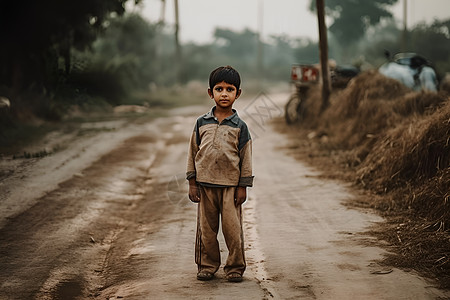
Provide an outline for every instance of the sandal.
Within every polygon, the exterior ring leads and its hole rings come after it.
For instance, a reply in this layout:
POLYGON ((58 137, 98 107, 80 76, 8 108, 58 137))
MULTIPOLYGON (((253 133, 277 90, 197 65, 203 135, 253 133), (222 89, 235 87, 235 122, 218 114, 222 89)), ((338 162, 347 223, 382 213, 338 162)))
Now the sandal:
POLYGON ((239 273, 234 272, 226 275, 226 279, 230 282, 242 282, 243 278, 241 274, 239 273))
POLYGON ((197 280, 206 281, 208 281, 214 278, 214 274, 206 271, 201 271, 197 273, 197 280))

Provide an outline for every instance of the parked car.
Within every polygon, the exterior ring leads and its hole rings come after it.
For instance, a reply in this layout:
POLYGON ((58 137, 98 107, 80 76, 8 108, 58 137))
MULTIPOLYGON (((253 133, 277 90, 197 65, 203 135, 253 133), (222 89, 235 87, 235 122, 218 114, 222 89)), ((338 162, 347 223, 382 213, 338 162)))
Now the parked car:
POLYGON ((415 53, 398 53, 392 59, 389 53, 387 50, 385 54, 389 61, 385 63, 379 68, 379 72, 385 76, 391 78, 398 80, 406 86, 414 90, 418 91, 422 90, 427 91, 437 91, 439 87, 436 72, 429 61, 425 58, 415 53))

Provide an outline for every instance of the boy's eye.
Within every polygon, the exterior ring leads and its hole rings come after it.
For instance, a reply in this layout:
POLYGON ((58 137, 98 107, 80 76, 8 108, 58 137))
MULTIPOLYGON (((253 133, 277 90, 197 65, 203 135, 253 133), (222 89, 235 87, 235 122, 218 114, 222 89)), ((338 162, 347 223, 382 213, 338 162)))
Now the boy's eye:
MULTIPOLYGON (((226 87, 226 91, 228 92, 232 92, 236 90, 235 89, 234 87, 226 87)), ((222 87, 217 87, 216 86, 215 91, 220 92, 221 92, 225 89, 222 87)))

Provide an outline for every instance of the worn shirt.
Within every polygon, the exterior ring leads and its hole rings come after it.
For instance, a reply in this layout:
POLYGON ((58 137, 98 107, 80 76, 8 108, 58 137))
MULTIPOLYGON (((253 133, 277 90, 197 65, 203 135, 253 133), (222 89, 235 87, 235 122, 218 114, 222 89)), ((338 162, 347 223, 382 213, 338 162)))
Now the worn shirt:
POLYGON ((250 133, 245 122, 239 118, 237 112, 233 108, 233 114, 223 120, 220 124, 214 114, 215 106, 211 111, 198 118, 195 125, 189 145, 186 178, 188 179, 195 178, 198 183, 203 184, 217 186, 252 186, 253 182, 252 167, 252 143, 250 133))

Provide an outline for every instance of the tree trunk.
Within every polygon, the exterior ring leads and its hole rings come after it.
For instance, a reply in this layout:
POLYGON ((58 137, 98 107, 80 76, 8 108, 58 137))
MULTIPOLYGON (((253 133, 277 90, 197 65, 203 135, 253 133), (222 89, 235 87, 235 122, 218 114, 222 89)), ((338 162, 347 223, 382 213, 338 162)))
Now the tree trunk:
POLYGON ((181 48, 179 40, 179 12, 178 0, 174 0, 175 10, 175 41, 176 51, 175 55, 176 67, 176 73, 177 82, 181 82, 181 73, 182 59, 181 48))
POLYGON ((318 19, 319 33, 320 60, 321 65, 322 81, 322 98, 321 113, 329 106, 329 99, 331 91, 331 87, 330 80, 328 64, 328 53, 327 34, 327 30, 325 22, 324 5, 324 0, 317 0, 316 2, 318 19))

